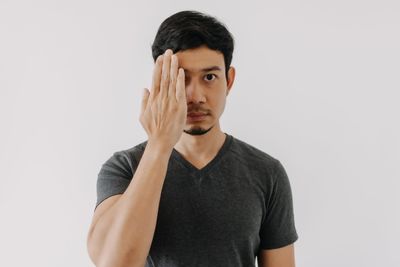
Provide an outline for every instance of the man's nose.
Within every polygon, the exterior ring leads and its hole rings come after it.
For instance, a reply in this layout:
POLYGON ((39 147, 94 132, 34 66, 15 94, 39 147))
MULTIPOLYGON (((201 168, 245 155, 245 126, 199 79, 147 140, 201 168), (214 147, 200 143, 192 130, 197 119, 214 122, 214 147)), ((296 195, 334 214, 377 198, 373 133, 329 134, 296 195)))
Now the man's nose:
POLYGON ((194 103, 198 103, 205 102, 205 98, 203 90, 201 86, 197 83, 193 81, 189 82, 191 83, 186 84, 186 90, 187 104, 194 103))

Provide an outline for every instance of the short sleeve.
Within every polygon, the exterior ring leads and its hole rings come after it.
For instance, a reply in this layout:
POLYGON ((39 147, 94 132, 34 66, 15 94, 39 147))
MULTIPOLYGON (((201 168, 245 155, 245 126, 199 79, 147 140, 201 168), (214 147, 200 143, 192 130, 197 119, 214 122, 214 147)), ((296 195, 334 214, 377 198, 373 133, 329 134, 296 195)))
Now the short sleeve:
POLYGON ((104 200, 114 195, 124 193, 129 185, 134 173, 136 167, 129 154, 123 151, 118 151, 113 154, 102 166, 98 174, 97 183, 97 199, 96 203, 95 208, 104 200))
POLYGON ((279 160, 275 166, 272 177, 273 179, 273 184, 266 208, 266 215, 260 229, 260 249, 273 249, 283 247, 292 244, 298 239, 298 235, 295 226, 293 204, 292 193, 289 179, 285 170, 279 160))

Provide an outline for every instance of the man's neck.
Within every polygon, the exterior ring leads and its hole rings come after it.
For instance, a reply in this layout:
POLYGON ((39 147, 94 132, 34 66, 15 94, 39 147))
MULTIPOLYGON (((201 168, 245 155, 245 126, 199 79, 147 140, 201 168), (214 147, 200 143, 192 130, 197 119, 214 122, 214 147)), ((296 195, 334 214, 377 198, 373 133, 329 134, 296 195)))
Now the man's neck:
POLYGON ((216 155, 222 146, 225 141, 226 136, 217 125, 204 135, 191 135, 183 132, 180 139, 174 147, 179 153, 189 158, 207 159, 216 155))

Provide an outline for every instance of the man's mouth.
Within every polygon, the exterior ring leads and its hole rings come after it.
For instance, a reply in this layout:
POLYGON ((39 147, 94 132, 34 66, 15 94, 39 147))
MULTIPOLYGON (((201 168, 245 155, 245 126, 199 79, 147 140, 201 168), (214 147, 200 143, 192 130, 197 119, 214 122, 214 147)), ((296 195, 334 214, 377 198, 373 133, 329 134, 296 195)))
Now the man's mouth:
POLYGON ((187 115, 191 117, 196 117, 208 115, 206 113, 198 112, 189 112, 187 115))
POLYGON ((207 113, 197 112, 191 112, 187 114, 187 117, 188 121, 200 121, 205 119, 207 115, 207 113))

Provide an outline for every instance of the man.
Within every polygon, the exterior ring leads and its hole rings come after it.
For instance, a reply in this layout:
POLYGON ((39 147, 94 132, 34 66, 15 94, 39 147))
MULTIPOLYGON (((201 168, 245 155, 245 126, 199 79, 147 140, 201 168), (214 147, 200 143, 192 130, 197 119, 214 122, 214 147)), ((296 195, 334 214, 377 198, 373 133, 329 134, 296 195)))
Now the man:
POLYGON ((126 150, 115 152, 103 165, 99 173, 97 183, 97 201, 92 223, 88 236, 88 252, 94 263, 100 267, 139 266, 175 267, 180 266, 221 266, 244 267, 255 266, 256 256, 260 267, 295 267, 293 243, 298 239, 294 223, 291 189, 287 175, 280 161, 250 145, 220 130, 219 119, 224 110, 226 98, 232 88, 236 70, 230 65, 234 46, 233 38, 224 25, 208 15, 193 11, 181 11, 167 18, 160 26, 152 47, 155 64, 151 89, 144 90, 141 108, 140 121, 148 136, 148 140, 126 150))

